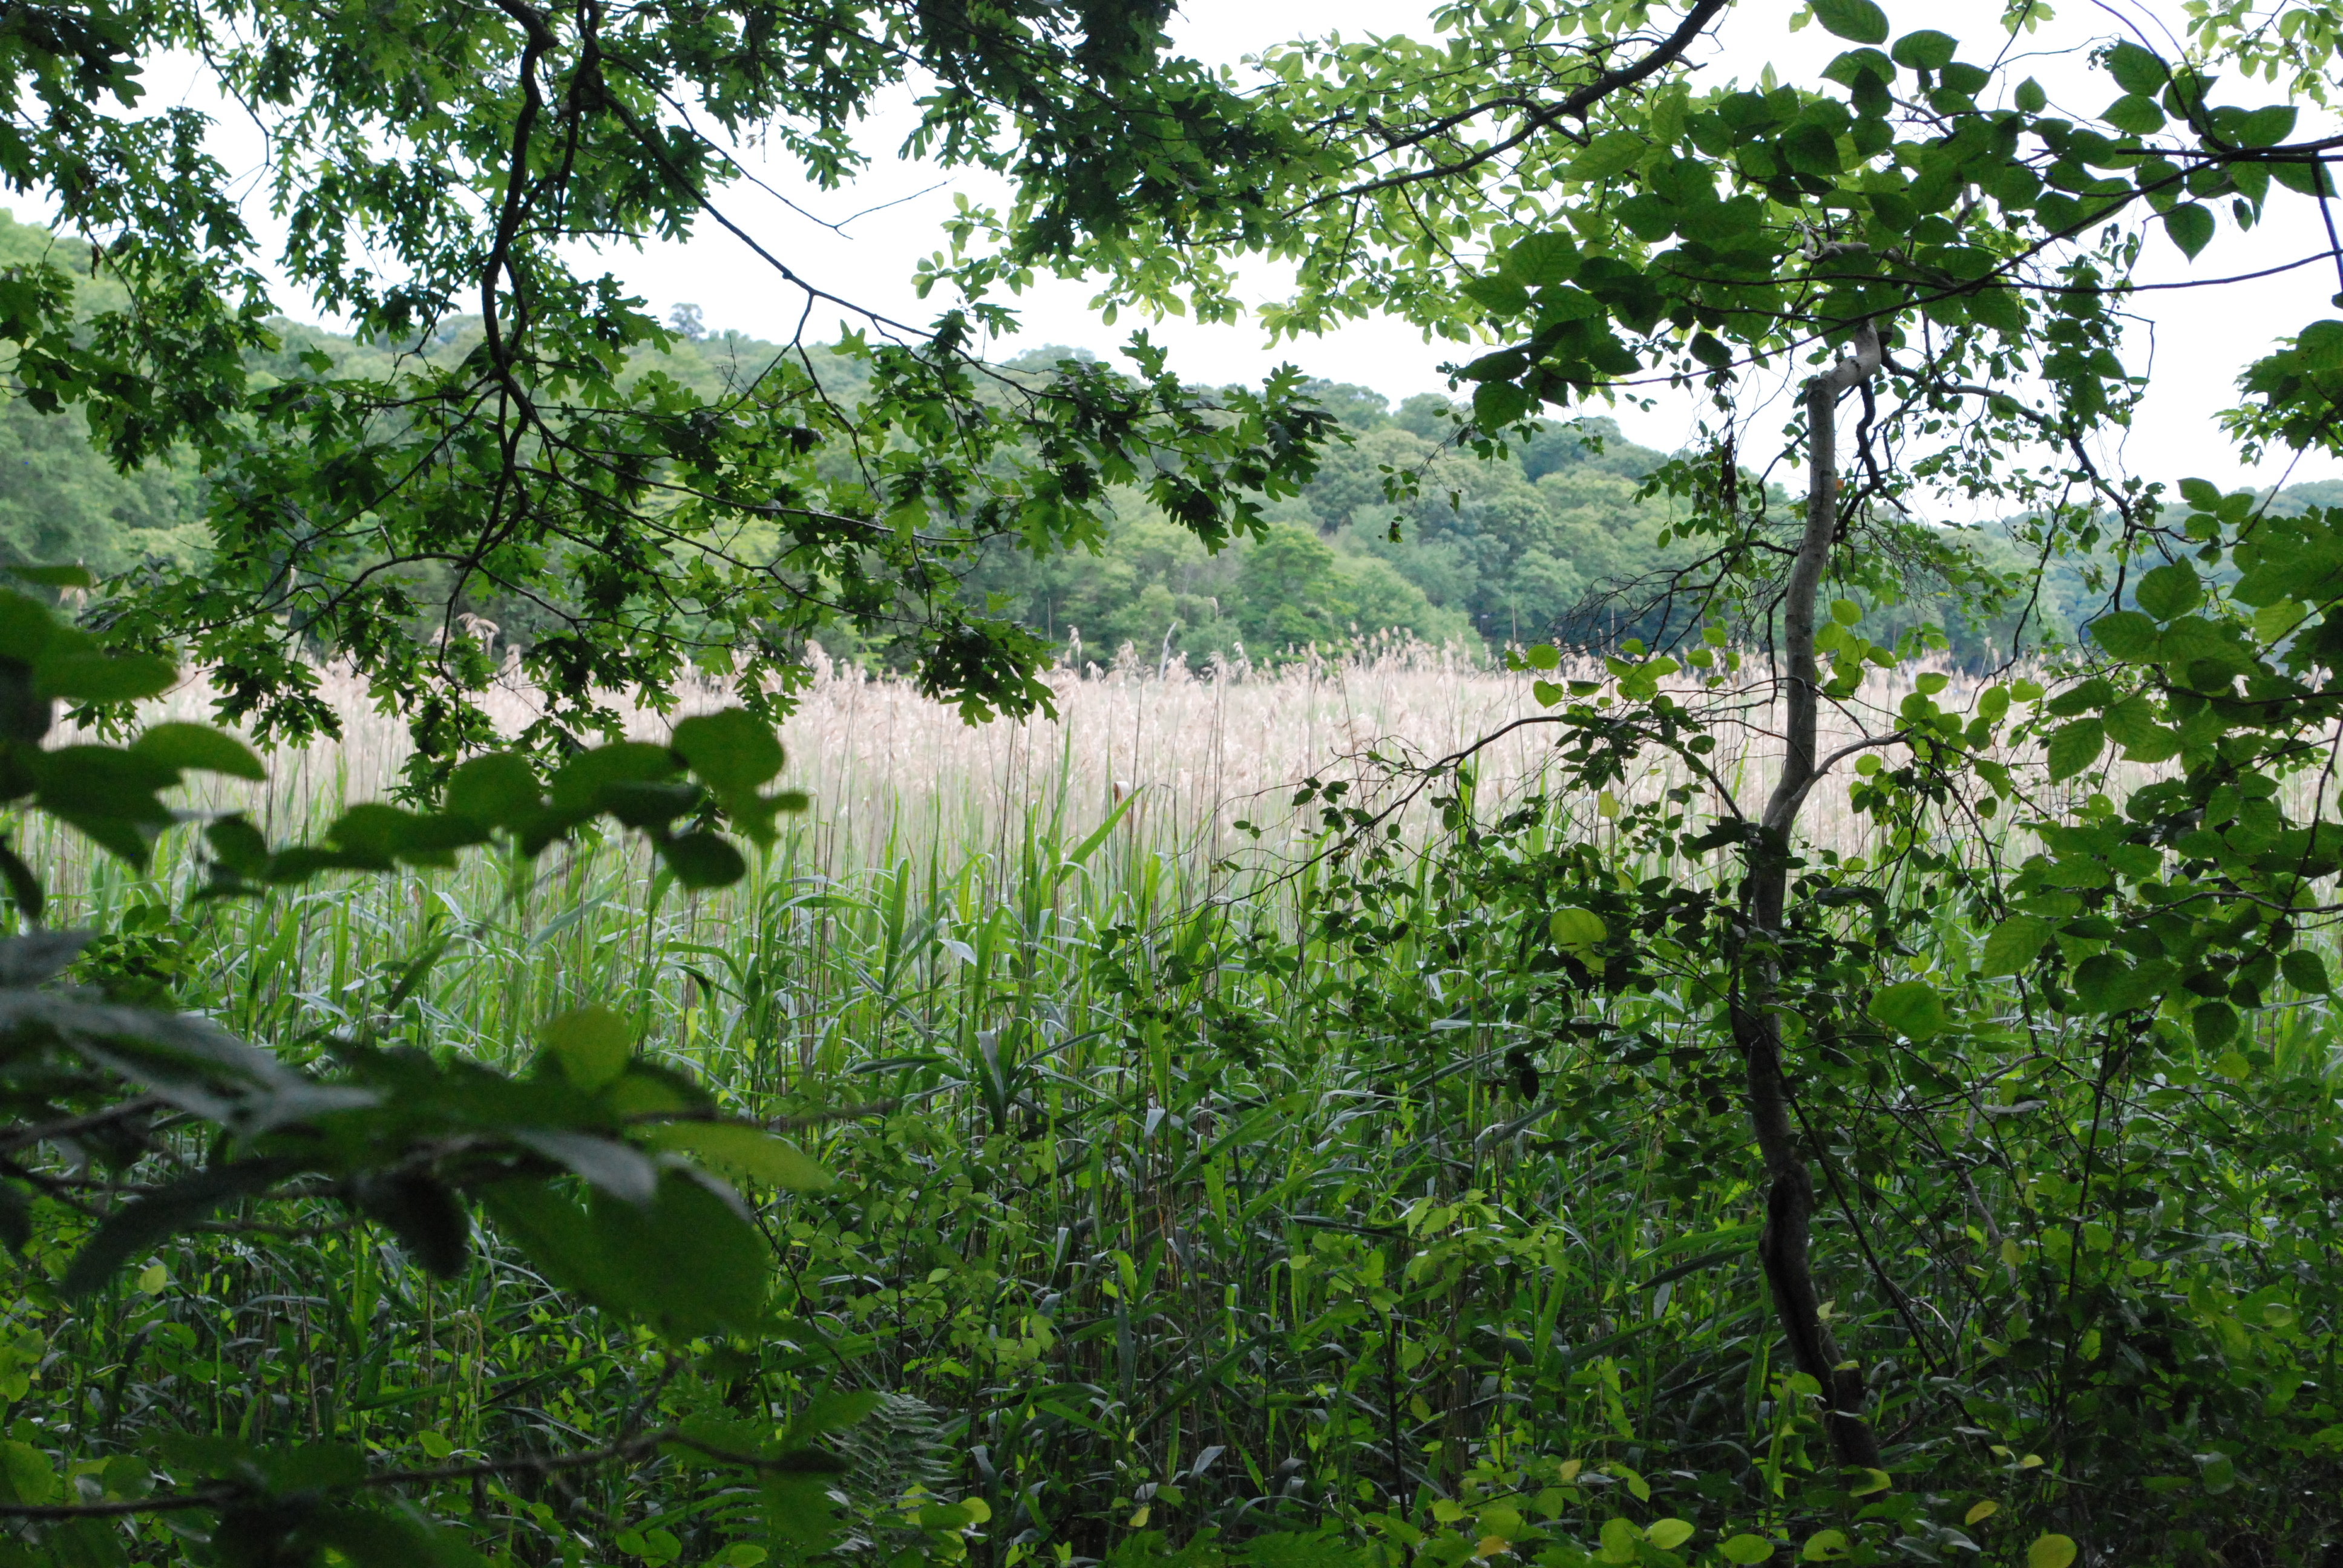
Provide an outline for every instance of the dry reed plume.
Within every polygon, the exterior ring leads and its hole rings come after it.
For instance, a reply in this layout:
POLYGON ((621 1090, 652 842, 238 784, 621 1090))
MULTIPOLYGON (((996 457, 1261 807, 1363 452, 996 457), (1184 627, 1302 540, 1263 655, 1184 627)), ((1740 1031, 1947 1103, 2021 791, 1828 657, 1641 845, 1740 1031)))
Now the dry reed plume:
MULTIPOLYGON (((1308 658, 1266 670, 1220 664, 1196 674, 1181 665, 1054 670, 1055 717, 972 725, 905 682, 819 658, 812 684, 783 729, 790 758, 786 780, 812 796, 811 869, 839 874, 919 846, 1005 850, 1028 811, 1057 816, 1064 831, 1079 836, 1134 791, 1128 829, 1153 849, 1215 859, 1239 842, 1232 825, 1242 819, 1270 828, 1287 821, 1293 786, 1312 776, 1376 783, 1384 759, 1438 759, 1541 712, 1531 678, 1459 648, 1391 640, 1345 658, 1308 658)), ((200 804, 257 810, 279 836, 314 830, 340 804, 385 793, 412 749, 403 724, 374 709, 356 678, 328 670, 323 684, 345 719, 340 739, 280 754, 266 791, 225 785, 200 804)), ((1720 729, 1716 771, 1745 802, 1761 798, 1777 757, 1768 686, 1758 680, 1721 697, 1737 717, 1720 729)), ((1895 711, 1922 668, 1874 671, 1859 692, 1827 716, 1825 750, 1895 728, 1895 711)), ((1476 757, 1484 798, 1508 798, 1534 784, 1549 767, 1553 729, 1533 724, 1514 729, 1476 757)), ((1848 810, 1843 779, 1825 785, 1802 826, 1811 840, 1855 854, 1870 849, 1871 827, 1848 810)), ((533 692, 509 680, 490 692, 489 710, 514 732, 538 716, 533 692)), ((197 678, 158 705, 156 717, 206 718, 207 694, 197 678)), ((1682 781, 1681 770, 1656 761, 1625 793, 1642 798, 1682 781)), ((662 739, 673 716, 628 709, 628 732, 639 739, 662 739)), ((1952 682, 1938 700, 1961 708, 1975 682, 1944 670, 1952 682)), ((688 701, 683 712, 721 705, 724 693, 710 686, 688 701)), ((1598 660, 1579 659, 1555 676, 1600 678, 1598 660)))

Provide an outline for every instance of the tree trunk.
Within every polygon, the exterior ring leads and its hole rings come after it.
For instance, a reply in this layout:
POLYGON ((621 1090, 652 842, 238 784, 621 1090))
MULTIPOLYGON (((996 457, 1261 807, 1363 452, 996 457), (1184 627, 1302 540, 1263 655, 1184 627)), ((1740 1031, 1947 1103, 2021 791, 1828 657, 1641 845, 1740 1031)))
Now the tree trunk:
POLYGON ((1815 1187, 1803 1150, 1784 1069, 1779 1015, 1779 955, 1793 829, 1817 773, 1818 668, 1815 650, 1815 604, 1838 527, 1835 416, 1839 395, 1874 374, 1880 361, 1879 339, 1867 324, 1857 331, 1855 354, 1805 384, 1811 477, 1804 535, 1793 565, 1783 605, 1786 720, 1783 769, 1765 810, 1760 839, 1750 849, 1744 892, 1746 926, 1731 1020, 1736 1044, 1745 1057, 1750 1112, 1768 1182, 1767 1212, 1758 1253, 1795 1366, 1816 1381, 1827 1397, 1826 1431, 1841 1464, 1881 1468, 1878 1442, 1865 1412, 1866 1392, 1860 1365, 1844 1359, 1825 1319, 1808 1254, 1815 1187))

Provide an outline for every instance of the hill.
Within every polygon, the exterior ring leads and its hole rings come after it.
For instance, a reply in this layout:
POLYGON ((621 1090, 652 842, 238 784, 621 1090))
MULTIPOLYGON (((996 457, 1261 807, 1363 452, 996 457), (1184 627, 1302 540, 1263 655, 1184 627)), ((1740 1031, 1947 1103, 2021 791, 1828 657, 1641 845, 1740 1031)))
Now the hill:
MULTIPOLYGON (((1604 603, 1606 588, 1643 578, 1687 552, 1660 543, 1676 512, 1665 499, 1636 500, 1641 483, 1668 455, 1626 440, 1610 418, 1550 422, 1526 446, 1485 462, 1448 444, 1454 424, 1448 398, 1427 392, 1393 406, 1370 388, 1322 381, 1313 389, 1348 432, 1303 495, 1274 504, 1269 534, 1214 554, 1133 495, 1101 554, 1040 558, 1005 546, 989 554, 975 579, 997 607, 1090 662, 1277 662, 1307 647, 1351 646, 1393 636, 1481 649, 1552 638, 1604 641, 1660 631, 1655 612, 1629 600, 1604 603), (1413 476, 1414 499, 1396 504, 1385 496, 1391 476, 1413 476)), ((205 550, 203 476, 170 463, 124 475, 94 451, 78 409, 42 414, 20 397, 0 398, 0 558, 31 562, 79 561, 109 575, 153 558, 194 565, 205 550)), ((799 354, 843 400, 857 397, 863 369, 849 357, 700 327, 697 307, 683 307, 674 346, 637 373, 659 372, 708 397, 748 388, 782 356, 799 354)), ((1951 625, 1954 656, 1970 662, 1995 659, 2016 641, 2069 637, 2097 601, 2070 563, 2041 575, 2036 602, 1990 626, 1951 625)), ((338 375, 387 371, 395 351, 283 318, 279 348, 253 364, 262 378, 302 375, 301 356, 323 353, 338 375)), ((90 277, 86 256, 43 228, 0 215, 0 268, 47 256, 68 266, 99 304, 119 286, 90 277)), ((461 316, 405 351, 432 360, 460 358, 479 341, 478 319, 461 316)), ((2343 480, 2294 485, 2272 502, 2281 513, 2343 501, 2343 480)), ((525 643, 538 617, 528 605, 484 601, 469 606, 525 643)), ((2032 564, 1988 529, 1984 549, 2004 570, 2028 571, 2032 564)), ((1049 346, 1010 361, 1009 370, 1031 369, 1089 351, 1049 346)), ((1889 620, 1948 619, 1923 588, 1889 620)), ((853 656, 852 638, 828 638, 833 656, 853 656)))

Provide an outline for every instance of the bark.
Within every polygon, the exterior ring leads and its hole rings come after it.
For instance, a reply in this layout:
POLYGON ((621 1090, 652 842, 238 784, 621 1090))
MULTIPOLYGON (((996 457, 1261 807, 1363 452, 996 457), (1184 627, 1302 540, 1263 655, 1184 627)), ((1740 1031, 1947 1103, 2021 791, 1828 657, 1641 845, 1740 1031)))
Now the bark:
POLYGON ((1802 1145, 1785 1072, 1778 1009, 1779 961, 1791 836, 1805 799, 1817 776, 1818 669, 1815 648, 1816 600, 1838 528, 1835 414, 1839 395, 1875 373, 1881 357, 1878 337, 1867 325, 1856 336, 1855 354, 1806 383, 1810 469, 1805 531, 1790 573, 1783 608, 1786 723, 1783 769, 1764 813, 1762 839, 1751 849, 1745 894, 1748 928, 1732 1020, 1735 1040, 1745 1058, 1750 1111, 1767 1179, 1767 1211, 1758 1252, 1794 1365, 1817 1382, 1827 1396, 1826 1432, 1840 1463, 1881 1469, 1878 1442, 1865 1414, 1866 1392, 1861 1367, 1844 1357, 1824 1317, 1808 1253, 1816 1190, 1802 1145))

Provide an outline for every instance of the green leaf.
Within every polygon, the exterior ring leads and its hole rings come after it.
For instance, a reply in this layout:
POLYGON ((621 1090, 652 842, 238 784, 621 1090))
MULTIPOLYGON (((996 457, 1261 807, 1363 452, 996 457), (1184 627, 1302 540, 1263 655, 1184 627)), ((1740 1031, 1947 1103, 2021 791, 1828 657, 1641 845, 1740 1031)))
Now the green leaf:
POLYGON ((827 1548, 837 1533, 830 1490, 819 1476, 769 1469, 760 1478, 765 1531, 775 1542, 788 1543, 784 1560, 795 1561, 815 1557, 827 1548))
POLYGON ((665 1151, 685 1153, 710 1168, 761 1184, 789 1191, 819 1191, 832 1185, 834 1179, 792 1142, 759 1129, 733 1122, 704 1121, 672 1121, 655 1124, 645 1140, 651 1147, 665 1151))
POLYGON ((598 1003, 554 1016, 539 1028, 538 1040, 555 1055, 570 1084, 589 1094, 617 1079, 624 1070, 632 1053, 633 1030, 618 1013, 598 1003))
POLYGON ((2332 987, 2328 970, 2320 954, 2311 949, 2297 947, 2287 950, 2280 959, 2280 968, 2287 982, 2306 994, 2327 995, 2331 993, 2332 987))
POLYGON ((38 877, 4 839, 0 838, 0 879, 25 920, 36 922, 41 919, 45 906, 45 890, 38 877))
POLYGON ((2120 610, 2103 615, 2087 623, 2087 628, 2092 639, 2113 658, 2127 662, 2146 662, 2155 658, 2160 638, 2156 623, 2148 617, 2135 611, 2120 610))
POLYGON ((619 742, 585 751, 567 761, 552 777, 549 791, 554 809, 568 815, 586 815, 604 809, 606 791, 611 785, 663 781, 673 778, 679 769, 676 759, 667 748, 642 742, 619 742))
POLYGON ((397 864, 453 865, 455 849, 485 840, 485 828, 468 818, 447 815, 426 816, 377 802, 364 802, 345 811, 327 829, 327 838, 340 865, 352 869, 384 870, 397 864))
POLYGON ((156 793, 178 782, 175 769, 127 749, 99 746, 71 746, 43 752, 30 761, 39 783, 34 799, 44 809, 75 827, 120 858, 144 864, 155 836, 176 819, 156 793))
POLYGON ((684 888, 696 890, 730 886, 746 877, 748 866, 739 850, 718 834, 696 830, 657 841, 659 854, 684 888))
POLYGON ((2032 1543, 2027 1552, 2027 1568, 2069 1568, 2077 1557, 2077 1547, 2073 1540, 2062 1534, 2046 1533, 2032 1543))
POLYGON ((2177 733, 2160 723, 2153 701, 2144 694, 2135 694, 2107 707, 2102 719, 2108 739, 2121 749, 2127 759, 2147 762, 2159 761, 2177 753, 2181 747, 2177 733))
POLYGON ((1890 25, 1885 13, 1871 0, 1814 0, 1813 10, 1816 19, 1831 34, 1859 44, 1875 45, 1885 43, 1889 36, 1890 25))
POLYGON ((673 727, 670 746, 684 759, 693 773, 720 796, 754 792, 780 772, 786 760, 784 749, 771 724, 742 709, 733 708, 682 719, 673 727))
POLYGON ((90 639, 63 627, 47 606, 21 593, 0 589, 0 658, 12 658, 29 665, 54 641, 77 648, 90 647, 90 639))
POLYGON ((652 1204, 636 1205, 597 1193, 586 1210, 541 1181, 501 1181, 483 1190, 483 1204, 499 1230, 554 1282, 579 1292, 608 1311, 654 1325, 672 1341, 752 1325, 762 1305, 772 1261, 762 1237, 729 1201, 685 1171, 664 1173, 652 1204))
POLYGON ((210 726, 184 722, 166 722, 150 726, 131 743, 129 751, 175 769, 209 771, 257 781, 266 780, 266 767, 241 740, 210 726))
POLYGON ((2133 965, 2117 953, 2098 953, 2077 967, 2074 975, 2075 994, 2094 1012, 2109 1014, 2133 1011, 2158 1003, 2177 977, 2173 965, 2158 960, 2133 965))
POLYGON ((1940 31, 1922 29, 1906 35, 1896 41, 1892 51, 1895 63, 1908 68, 1934 71, 1939 70, 1953 60, 1957 49, 1957 40, 1940 31))
POLYGON ((154 1478, 148 1465, 142 1460, 132 1454, 118 1454, 107 1462, 100 1473, 103 1489, 110 1498, 131 1499, 150 1495, 154 1489, 154 1478))
POLYGON ((1554 944, 1564 952, 1583 960, 1593 957, 1608 937, 1606 924, 1593 911, 1579 907, 1563 907, 1550 916, 1549 926, 1554 944))
POLYGON ((1716 1551, 1728 1562, 1745 1568, 1766 1562, 1774 1555, 1775 1548, 1773 1543, 1759 1535, 1745 1533, 1726 1539, 1719 1543, 1716 1551))
POLYGON ((1565 169, 1568 178, 1593 181, 1607 180, 1636 166, 1652 148, 1651 144, 1634 133, 1622 130, 1600 134, 1565 169))
POLYGON ((253 1455, 254 1464, 272 1488, 281 1491, 350 1488, 363 1483, 368 1471, 362 1452, 349 1443, 327 1441, 257 1449, 253 1455))
POLYGON ((2020 914, 2012 916, 1999 922, 1988 935, 1981 953, 1980 972, 1987 977, 2021 973, 2030 968, 2053 933, 2050 922, 2038 917, 2020 914))
POLYGON ((1841 53, 1821 73, 1825 79, 1853 88, 1857 87, 1867 74, 1883 85, 1893 82, 1896 76, 1895 63, 1888 55, 1875 48, 1860 48, 1841 53))
POLYGON ((2169 80, 2169 71, 2160 57, 2137 44, 2127 40, 2116 42, 2107 52, 2103 63, 2117 84, 2129 95, 2151 95, 2160 92, 2169 80))
POLYGON ((2159 656, 2167 665, 2185 675, 2197 661, 2210 663, 2227 676, 2251 668, 2252 658, 2226 626, 2218 626, 2200 616, 2182 617, 2167 628, 2159 641, 2159 656))
POLYGON ((2291 105, 2276 105, 2254 111, 2238 120, 2235 132, 2237 142, 2246 147, 2269 147, 2284 142, 2292 130, 2298 117, 2298 110, 2291 105))
POLYGON ((762 1236, 734 1206, 689 1173, 669 1171, 659 1181, 655 1201, 646 1208, 596 1194, 590 1206, 601 1278, 633 1304, 637 1312, 674 1342, 726 1330, 746 1330, 754 1323, 762 1306, 771 1271, 771 1254, 762 1236))
POLYGON ((1473 422, 1483 432, 1494 433, 1517 422, 1534 407, 1535 399, 1520 387, 1508 380, 1491 380, 1481 383, 1474 390, 1473 400, 1473 422))
POLYGON ((2104 724, 2097 719, 2082 719, 2066 723, 2051 731, 2046 740, 2046 750, 2050 778, 2056 783, 2079 775, 2098 759, 2105 746, 2104 724))
POLYGON ((162 695, 177 684, 178 671, 173 661, 157 656, 135 654, 119 656, 86 650, 45 653, 35 665, 35 688, 42 697, 95 703, 116 703, 136 701, 162 695))
POLYGON ((2163 734, 2153 700, 2145 694, 2134 693, 2107 705, 2101 718, 2107 738, 2115 744, 2127 749, 2136 744, 2152 741, 2163 734))
POLYGON ((1525 313, 1531 307, 1531 294, 1519 279, 1499 273, 1471 278, 1460 286, 1459 292, 1500 317, 1511 317, 1525 313))
POLYGON ((50 1458, 29 1443, 13 1439, 0 1442, 0 1487, 5 1487, 7 1501, 17 1505, 38 1506, 49 1503, 57 1493, 57 1478, 50 1458))
POLYGON ((2041 113, 2046 106, 2046 93, 2035 78, 2028 77, 2018 85, 2013 94, 2013 101, 2016 108, 2025 114, 2033 115, 2041 113))
POLYGON ((368 1506, 339 1505, 316 1511, 306 1519, 301 1529, 302 1539, 330 1548, 337 1559, 357 1568, 478 1568, 483 1560, 468 1549, 456 1534, 413 1515, 368 1506))
POLYGON ((2223 493, 2211 483, 2200 477, 2189 477, 2179 480, 2178 488, 2184 499, 2192 507, 2203 511, 2214 511, 2219 508, 2223 499, 2223 493))
POLYGON ((2192 1031, 2199 1049, 2208 1052, 2217 1051, 2236 1038, 2239 1026, 2237 1012, 2228 1002, 2216 1000, 2204 1002, 2194 1009, 2191 1015, 2192 1031))
POLYGON ((611 1139, 561 1128, 520 1127, 508 1132, 512 1141, 563 1166, 601 1193, 631 1204, 648 1204, 655 1194, 659 1180, 656 1167, 638 1150, 611 1139))
POLYGON ((1507 250, 1503 265, 1506 273, 1530 287, 1541 287, 1567 282, 1577 269, 1579 255, 1575 242, 1567 233, 1551 232, 1528 236, 1517 241, 1507 250))
POLYGON ((2308 617, 2308 608, 2291 600, 2280 600, 2257 608, 2251 623, 2255 638, 2265 645, 2275 645, 2280 642, 2308 617))
POLYGON ((2198 203, 2189 202, 2177 205, 2164 215, 2162 220, 2167 236, 2185 255, 2192 259, 2201 252, 2213 237, 2216 228, 2216 217, 2209 209, 2198 203))
POLYGON ((63 588, 70 588, 86 589, 96 587, 97 578, 86 567, 78 565, 25 565, 7 566, 5 569, 19 580, 45 587, 63 588))
POLYGON ((466 760, 451 773, 444 800, 447 810, 488 827, 517 828, 542 810, 543 802, 536 770, 526 758, 514 753, 488 753, 466 760))
POLYGON ((1874 995, 1865 1012, 1874 1020, 1914 1040, 1925 1040, 1943 1031, 1948 1026, 1949 1019, 1940 995, 1926 981, 1911 980, 1885 988, 1874 995))
POLYGON ((238 876, 257 877, 264 873, 270 859, 267 845, 261 832, 239 813, 214 821, 205 829, 205 838, 218 866, 238 876))
POLYGON ((601 789, 600 803, 603 809, 626 827, 659 833, 679 819, 699 810, 709 796, 700 785, 680 781, 622 780, 608 784, 601 789))
POLYGON ((2140 578, 2134 593, 2140 608, 2159 621, 2168 622, 2192 610, 2202 599, 2202 583, 2194 567, 2186 562, 2172 562, 2147 571, 2140 578))
POLYGON ((553 1284, 580 1292, 610 1311, 628 1311, 622 1293, 612 1293, 599 1261, 598 1248, 587 1211, 545 1181, 512 1180, 489 1184, 478 1192, 484 1209, 499 1231, 553 1284))
POLYGON ((2343 367, 2343 322, 2328 317, 2307 324, 2297 337, 2292 353, 2279 357, 2295 369, 2312 372, 2331 371, 2343 367))
POLYGON ((861 1422, 878 1411, 884 1402, 880 1393, 871 1390, 830 1391, 815 1395, 789 1424, 783 1437, 784 1448, 802 1448, 828 1435, 861 1422))
POLYGON ((1662 1518, 1645 1528, 1645 1539, 1663 1551, 1671 1551, 1691 1539, 1696 1529, 1691 1523, 1679 1518, 1662 1518))
POLYGON ((362 1211, 387 1226, 413 1257, 435 1278, 448 1280, 460 1273, 470 1259, 470 1222, 466 1210, 450 1189, 424 1171, 409 1170, 364 1173, 352 1183, 352 1191, 362 1211))
POLYGON ((2103 111, 2101 117, 2109 126, 2127 135, 2140 136, 2150 135, 2163 127, 2166 118, 2163 111, 2151 96, 2127 95, 2117 99, 2103 111))
POLYGON ((2308 161, 2277 160, 2267 166, 2272 177, 2285 187, 2300 195, 2315 196, 2324 195, 2331 198, 2336 193, 2333 177, 2325 174, 2323 165, 2308 161))
POLYGON ((2027 318, 2023 301, 2016 290, 2005 287, 1986 287, 1963 297, 1970 316, 1976 322, 2014 339, 2024 332, 2027 318))

